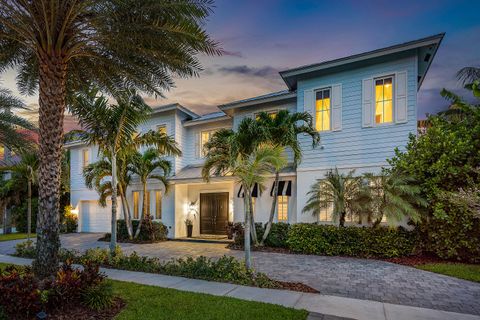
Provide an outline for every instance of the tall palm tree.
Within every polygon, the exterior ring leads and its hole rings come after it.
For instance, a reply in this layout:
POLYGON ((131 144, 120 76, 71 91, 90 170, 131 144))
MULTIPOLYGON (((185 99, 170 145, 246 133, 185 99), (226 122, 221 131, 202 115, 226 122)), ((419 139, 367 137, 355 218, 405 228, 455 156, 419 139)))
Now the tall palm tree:
POLYGON ((302 213, 310 212, 314 215, 318 215, 322 209, 328 209, 333 203, 333 208, 332 217, 334 221, 339 221, 339 226, 344 227, 347 213, 351 214, 361 209, 362 203, 362 198, 363 178, 354 176, 354 169, 345 174, 339 172, 336 168, 327 172, 325 179, 319 179, 312 185, 311 189, 307 194, 309 197, 302 213))
POLYGON ((460 82, 464 85, 472 83, 477 80, 480 80, 480 67, 465 67, 463 68, 457 72, 457 77, 460 82))
POLYGON ((22 93, 33 94, 38 88, 39 96, 40 159, 39 180, 39 206, 37 244, 37 257, 33 266, 37 276, 43 278, 53 274, 58 266, 59 232, 59 200, 60 178, 63 137, 63 117, 67 99, 70 94, 91 85, 98 86, 104 92, 117 92, 126 86, 150 94, 162 96, 162 91, 172 87, 175 77, 185 77, 196 76, 202 68, 196 54, 221 54, 217 44, 209 37, 204 28, 204 23, 212 11, 213 4, 211 0, 188 0, 178 1, 156 0, 87 0, 83 1, 43 0, 30 1, 22 0, 0 0, 0 72, 12 66, 18 70, 17 83, 22 93))
POLYGON ((404 217, 408 217, 415 222, 420 219, 419 208, 427 206, 427 201, 422 197, 420 187, 415 184, 412 178, 398 174, 394 172, 390 173, 384 170, 379 174, 366 173, 364 176, 368 182, 366 190, 369 199, 367 204, 370 212, 373 212, 373 227, 379 226, 384 216, 389 223, 397 222, 401 221, 404 217))
POLYGON ((167 177, 171 171, 171 163, 167 160, 163 159, 161 154, 157 149, 149 148, 143 154, 136 152, 131 163, 128 167, 130 171, 138 176, 142 184, 143 192, 143 197, 142 214, 134 238, 136 239, 140 234, 142 224, 144 220, 152 220, 150 219, 146 219, 149 213, 148 208, 149 204, 147 202, 147 191, 148 193, 147 184, 148 180, 154 179, 160 181, 164 186, 167 193, 169 184, 168 185, 167 177))
POLYGON ((0 167, 0 171, 13 173, 12 180, 18 182, 18 180, 26 181, 27 185, 27 240, 30 241, 31 234, 31 230, 32 206, 32 186, 37 183, 37 174, 39 162, 38 160, 38 156, 36 151, 29 152, 24 152, 19 155, 20 161, 9 165, 0 167))
MULTIPOLYGON (((320 136, 317 130, 313 126, 312 116, 306 112, 296 113, 291 113, 287 110, 281 110, 274 116, 264 111, 258 115, 257 121, 261 127, 265 128, 265 132, 267 133, 266 140, 275 146, 288 147, 293 151, 293 163, 295 167, 301 162, 302 154, 300 143, 298 139, 298 134, 305 134, 311 137, 312 141, 312 148, 316 147, 320 141, 320 136)), ((263 245, 269 234, 275 214, 277 203, 277 198, 279 179, 279 175, 281 168, 275 168, 275 175, 273 196, 269 219, 266 225, 265 230, 260 245, 263 245)))

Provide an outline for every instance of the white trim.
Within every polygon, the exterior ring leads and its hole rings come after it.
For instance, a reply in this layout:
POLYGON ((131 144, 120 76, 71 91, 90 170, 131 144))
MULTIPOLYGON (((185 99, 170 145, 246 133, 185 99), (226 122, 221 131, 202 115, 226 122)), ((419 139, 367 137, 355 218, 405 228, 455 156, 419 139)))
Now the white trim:
MULTIPOLYGON (((342 169, 359 169, 363 168, 380 167, 387 167, 390 165, 386 162, 382 162, 384 163, 368 164, 348 165, 335 166, 337 167, 335 168, 342 169)), ((319 167, 301 168, 297 168, 297 172, 321 171, 332 169, 332 165, 328 167, 319 167)))
POLYGON ((372 113, 373 115, 373 127, 376 127, 387 126, 395 124, 396 102, 396 92, 395 88, 396 84, 396 75, 399 71, 396 71, 392 73, 388 73, 376 76, 373 76, 373 107, 372 113), (392 99, 391 97, 392 105, 392 121, 388 122, 376 123, 376 87, 375 82, 378 80, 384 80, 388 78, 392 78, 392 99))

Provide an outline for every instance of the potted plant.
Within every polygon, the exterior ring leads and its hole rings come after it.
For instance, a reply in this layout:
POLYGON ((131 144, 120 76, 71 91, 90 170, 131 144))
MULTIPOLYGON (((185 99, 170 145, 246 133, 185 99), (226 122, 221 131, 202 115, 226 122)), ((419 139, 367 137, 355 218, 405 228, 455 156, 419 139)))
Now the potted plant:
POLYGON ((190 238, 192 237, 193 227, 193 221, 190 219, 186 219, 185 222, 187 229, 187 237, 190 238))

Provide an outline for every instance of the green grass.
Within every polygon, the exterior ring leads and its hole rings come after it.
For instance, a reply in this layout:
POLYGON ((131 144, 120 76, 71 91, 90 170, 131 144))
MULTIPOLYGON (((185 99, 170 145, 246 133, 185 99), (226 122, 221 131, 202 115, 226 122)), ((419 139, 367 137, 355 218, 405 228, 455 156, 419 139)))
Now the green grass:
MULTIPOLYGON (((0 237, 0 242, 5 241, 16 240, 21 239, 25 239, 27 238, 27 234, 25 233, 12 233, 10 234, 1 234, 0 237)), ((35 234, 31 234, 31 239, 33 239, 37 236, 35 234)))
MULTIPOLYGON (((152 319, 159 320, 163 319, 176 320, 211 319, 224 319, 235 320, 239 319, 278 320, 306 320, 308 312, 270 304, 246 301, 227 297, 219 297, 211 295, 181 291, 120 281, 108 280, 112 282, 115 294, 125 300, 127 304, 124 310, 115 318, 119 320, 129 320, 138 319, 147 320, 152 319)), ((0 269, 8 265, 0 263, 0 269)))
POLYGON ((457 263, 434 263, 430 264, 420 265, 415 266, 420 269, 437 273, 476 282, 480 282, 480 265, 465 264, 457 263))

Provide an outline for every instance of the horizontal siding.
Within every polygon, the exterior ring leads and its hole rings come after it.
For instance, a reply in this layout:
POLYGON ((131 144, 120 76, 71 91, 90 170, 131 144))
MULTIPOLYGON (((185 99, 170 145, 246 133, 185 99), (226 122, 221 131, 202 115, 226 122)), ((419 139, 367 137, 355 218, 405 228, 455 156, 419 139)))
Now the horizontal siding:
POLYGON ((374 163, 383 163, 394 155, 394 149, 397 147, 401 149, 407 144, 409 133, 416 133, 416 106, 417 80, 416 57, 412 56, 375 65, 351 70, 318 78, 300 80, 298 84, 297 111, 304 111, 304 90, 315 89, 329 86, 333 84, 342 84, 342 130, 334 132, 320 132, 321 140, 320 144, 321 148, 312 149, 309 137, 299 136, 303 152, 303 161, 298 168, 323 168, 374 163), (408 122, 401 124, 389 124, 368 128, 362 128, 362 83, 363 79, 396 72, 407 71, 408 113, 408 122))

